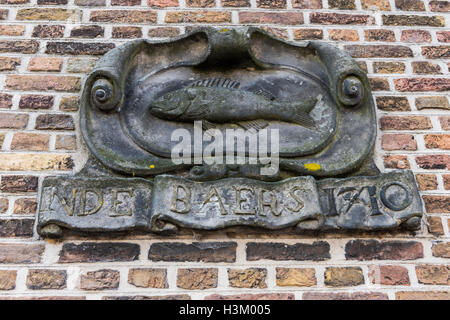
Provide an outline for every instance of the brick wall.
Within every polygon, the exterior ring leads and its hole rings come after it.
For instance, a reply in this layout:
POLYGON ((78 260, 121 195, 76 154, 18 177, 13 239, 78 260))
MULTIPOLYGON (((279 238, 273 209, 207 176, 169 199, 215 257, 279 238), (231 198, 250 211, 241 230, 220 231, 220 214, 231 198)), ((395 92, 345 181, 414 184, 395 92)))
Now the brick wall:
POLYGON ((114 299, 118 297, 192 298, 201 299, 221 298, 340 299, 398 299, 431 298, 450 299, 450 170, 450 106, 448 101, 450 56, 450 1, 420 0, 28 0, 0 0, 0 297, 114 299), (349 52, 368 71, 376 101, 379 130, 374 159, 382 171, 411 168, 415 173, 427 213, 421 231, 414 233, 359 234, 307 236, 247 234, 217 232, 203 237, 193 233, 168 239, 149 235, 130 235, 99 239, 73 236, 62 242, 40 240, 34 229, 38 187, 44 176, 75 172, 81 168, 87 156, 78 127, 78 107, 81 88, 86 75, 100 55, 132 38, 159 39, 178 35, 199 24, 222 25, 250 24, 262 26, 279 36, 294 41, 318 39, 330 42, 349 52))

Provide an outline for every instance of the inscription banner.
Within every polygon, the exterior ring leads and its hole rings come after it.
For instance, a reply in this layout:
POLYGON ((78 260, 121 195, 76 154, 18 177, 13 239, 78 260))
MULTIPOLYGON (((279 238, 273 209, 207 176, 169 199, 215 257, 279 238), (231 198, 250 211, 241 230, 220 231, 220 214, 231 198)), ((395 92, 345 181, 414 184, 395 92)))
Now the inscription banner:
POLYGON ((354 177, 339 179, 326 179, 317 181, 311 176, 296 177, 276 182, 266 182, 244 178, 229 178, 207 182, 198 182, 176 176, 162 175, 155 177, 154 181, 137 178, 128 179, 104 177, 92 178, 70 177, 51 177, 44 180, 41 190, 38 223, 38 232, 43 236, 54 237, 61 236, 64 228, 88 232, 138 230, 154 232, 177 231, 177 226, 202 230, 212 230, 235 226, 246 226, 259 227, 273 230, 291 227, 308 230, 370 230, 393 229, 401 225, 409 229, 415 229, 419 226, 422 213, 422 203, 411 171, 396 171, 372 177, 354 177))

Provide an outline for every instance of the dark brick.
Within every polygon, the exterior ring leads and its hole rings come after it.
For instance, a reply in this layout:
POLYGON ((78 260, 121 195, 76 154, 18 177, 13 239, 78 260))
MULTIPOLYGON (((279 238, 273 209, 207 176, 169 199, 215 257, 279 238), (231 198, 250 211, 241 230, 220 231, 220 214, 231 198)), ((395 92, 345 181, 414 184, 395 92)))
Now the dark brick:
POLYGON ((68 243, 64 244, 59 255, 59 263, 68 263, 91 262, 105 262, 128 261, 133 261, 138 260, 140 249, 139 244, 127 243, 105 243, 85 242, 80 244, 68 243))
POLYGON ((32 94, 28 95, 22 95, 19 102, 19 108, 22 109, 31 109, 35 110, 40 109, 49 109, 53 106, 54 102, 54 98, 53 96, 43 95, 32 94))
POLYGON ((1 181, 0 190, 5 193, 36 192, 38 185, 38 177, 34 176, 10 175, 5 175, 1 177, 1 181))
POLYGON ((286 0, 257 0, 257 7, 261 8, 278 9, 282 9, 286 8, 286 0))
POLYGON ((32 37, 43 38, 62 38, 64 35, 64 31, 65 27, 62 25, 36 25, 33 30, 32 37))
POLYGON ((12 105, 12 97, 14 97, 10 94, 4 93, 0 93, 0 108, 10 109, 12 105))
POLYGON ((71 42, 49 42, 47 44, 46 53, 50 54, 67 55, 102 55, 115 47, 114 43, 93 43, 71 42))
POLYGON ((281 261, 282 260, 292 260, 303 261, 305 260, 322 261, 330 258, 330 247, 328 243, 324 241, 317 241, 311 244, 299 243, 291 245, 283 243, 274 243, 270 242, 266 243, 259 243, 251 242, 247 243, 246 252, 248 261, 254 261, 264 259, 281 261))
POLYGON ((113 27, 112 32, 112 38, 141 38, 142 36, 142 31, 140 27, 131 27, 126 26, 128 27, 113 27))
POLYGON ((425 11, 425 6, 422 0, 395 0, 395 7, 403 11, 425 11))
POLYGON ((40 130, 74 130, 75 128, 73 117, 69 115, 53 114, 43 114, 36 117, 36 122, 35 129, 40 130))
POLYGON ((350 240, 345 247, 345 255, 347 260, 411 260, 423 258, 423 247, 420 242, 410 241, 382 241, 382 242, 375 240, 350 240))
POLYGON ((235 262, 236 258, 236 250, 237 244, 234 242, 195 242, 191 244, 168 242, 164 242, 162 243, 153 243, 150 248, 148 258, 153 261, 169 261, 214 262, 235 262))
POLYGON ((35 220, 33 219, 0 219, 0 237, 32 237, 33 235, 34 224, 35 220))
POLYGON ((336 24, 349 25, 365 25, 374 23, 374 19, 368 15, 361 15, 345 14, 331 13, 315 12, 311 12, 310 15, 310 23, 319 24, 332 25, 336 24))
POLYGON ((438 91, 446 91, 450 90, 450 78, 403 78, 399 79, 394 79, 395 89, 402 92, 438 91))
POLYGON ((22 53, 26 54, 37 53, 37 52, 39 48, 39 42, 34 40, 22 40, 18 41, 10 40, 1 40, 0 43, 0 52, 5 52, 22 53))
POLYGON ((422 54, 425 58, 432 59, 443 59, 450 58, 450 46, 426 46, 422 47, 422 54))
POLYGON ((353 0, 328 0, 328 2, 329 8, 334 9, 351 10, 356 9, 355 1, 353 0))
POLYGON ((71 37, 84 38, 90 38, 103 37, 104 33, 104 28, 98 25, 90 25, 86 26, 82 26, 76 27, 72 29, 70 35, 71 37))
POLYGON ((364 34, 366 42, 367 41, 376 41, 391 42, 395 42, 395 35, 393 31, 392 30, 376 29, 372 29, 368 30, 364 30, 364 34))
POLYGON ((383 25, 406 26, 412 26, 416 25, 421 26, 437 27, 441 27, 445 26, 445 22, 443 17, 437 16, 429 16, 407 15, 382 15, 383 25))

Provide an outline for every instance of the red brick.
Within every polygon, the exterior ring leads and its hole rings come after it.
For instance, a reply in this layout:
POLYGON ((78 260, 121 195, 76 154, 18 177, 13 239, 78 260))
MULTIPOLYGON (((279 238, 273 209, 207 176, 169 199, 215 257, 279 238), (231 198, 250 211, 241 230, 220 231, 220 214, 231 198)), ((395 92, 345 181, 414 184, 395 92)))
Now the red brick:
POLYGON ((16 285, 17 271, 15 270, 0 270, 0 290, 12 290, 14 289, 16 285))
POLYGON ((389 0, 361 0, 361 3, 363 10, 370 10, 379 11, 377 10, 385 11, 389 11, 391 10, 389 0))
POLYGON ((450 12, 450 2, 448 1, 430 1, 429 4, 430 10, 436 12, 450 12))
POLYGON ((418 43, 424 42, 428 43, 431 42, 431 36, 429 32, 424 30, 403 30, 401 34, 401 41, 405 42, 418 43))
POLYGON ((389 265, 381 266, 373 265, 369 267, 369 278, 372 284, 391 285, 398 285, 409 286, 410 282, 409 278, 408 271, 405 267, 399 266, 389 265))
POLYGON ((413 57, 412 51, 409 47, 405 46, 395 45, 347 45, 343 47, 352 57, 357 58, 390 58, 409 57, 413 57))
POLYGON ((11 144, 11 150, 17 150, 38 151, 45 151, 49 149, 49 135, 45 134, 29 133, 20 132, 14 134, 11 144))
POLYGON ((423 169, 450 169, 450 156, 446 155, 428 155, 426 156, 422 156, 416 157, 416 161, 419 166, 423 169))
POLYGON ((209 295, 204 298, 206 300, 295 300, 295 297, 293 293, 261 293, 259 294, 245 294, 227 295, 223 295, 215 294, 209 295))
POLYGON ((0 28, 0 35, 7 36, 21 36, 24 34, 25 30, 25 26, 23 25, 1 25, 0 28))
POLYGON ((441 116, 443 117, 439 117, 439 119, 442 130, 450 130, 450 117, 446 116, 441 116))
MULTIPOLYGON (((10 109, 12 105, 12 97, 14 97, 10 94, 4 93, 0 93, 0 108, 5 109, 10 109)), ((1 124, 1 120, 0 122, 1 124)))
POLYGON ((439 42, 443 42, 448 43, 450 42, 450 31, 439 31, 435 33, 439 42))
POLYGON ((53 72, 51 71, 57 72, 61 71, 62 65, 62 60, 61 58, 39 57, 35 57, 30 60, 30 61, 28 65, 28 70, 31 71, 44 71, 53 72))
POLYGON ((0 197, 0 214, 6 213, 7 212, 9 207, 9 203, 8 198, 6 198, 2 197, 1 199, 0 197))
POLYGON ((433 149, 435 149, 450 150, 450 135, 448 134, 428 134, 424 136, 425 144, 426 148, 433 149))
POLYGON ((128 279, 128 283, 129 283, 137 287, 148 288, 168 288, 167 275, 167 269, 143 268, 133 268, 129 270, 128 279))
POLYGON ((446 190, 450 190, 450 174, 445 174, 441 176, 443 177, 444 188, 446 190))
POLYGON ((410 165, 408 160, 406 156, 398 155, 387 155, 383 157, 383 160, 385 168, 400 169, 409 169, 410 165))
POLYGON ((18 9, 16 16, 16 20, 32 20, 55 21, 67 21, 72 22, 79 21, 81 12, 77 9, 48 8, 27 8, 23 9, 18 9))
POLYGON ((27 114, 7 113, 1 113, 0 122, 0 129, 24 129, 27 125, 29 117, 27 114))
POLYGON ((179 4, 178 0, 147 0, 147 5, 151 7, 163 8, 170 7, 178 7, 179 5, 179 4))
POLYGON ((80 78, 73 76, 65 76, 43 75, 8 75, 6 79, 6 88, 13 90, 32 90, 45 91, 49 90, 62 91, 69 91, 67 92, 79 91, 81 87, 80 78))
POLYGON ((189 7, 205 8, 208 7, 215 7, 215 0, 186 0, 186 6, 189 7))
POLYGON ((439 91, 445 91, 450 90, 450 78, 402 78, 400 79, 394 79, 395 88, 399 91, 404 92, 439 91))
POLYGON ((413 135, 407 134, 384 134, 382 137, 382 143, 381 141, 382 149, 385 150, 389 151, 398 150, 403 150, 412 151, 417 150, 417 144, 415 140, 413 135))
POLYGON ((396 292, 395 294, 396 300, 450 300, 450 291, 432 291, 429 290, 425 291, 404 291, 396 292))
POLYGON ((416 174, 416 180, 420 190, 436 190, 438 185, 437 183, 437 179, 435 174, 416 174))
POLYGON ((429 213, 450 213, 450 197, 448 196, 444 196, 425 195, 423 198, 425 205, 426 211, 429 213))
POLYGON ((303 14, 300 12, 239 12, 239 19, 240 23, 245 23, 268 24, 275 24, 294 25, 303 24, 304 20, 303 19, 303 14))
POLYGON ((430 119, 424 116, 383 116, 380 120, 380 126, 381 130, 418 130, 431 129, 432 125, 430 119))
POLYGON ((387 294, 379 292, 352 292, 354 293, 340 292, 337 293, 333 292, 307 292, 302 295, 302 300, 388 300, 387 294))

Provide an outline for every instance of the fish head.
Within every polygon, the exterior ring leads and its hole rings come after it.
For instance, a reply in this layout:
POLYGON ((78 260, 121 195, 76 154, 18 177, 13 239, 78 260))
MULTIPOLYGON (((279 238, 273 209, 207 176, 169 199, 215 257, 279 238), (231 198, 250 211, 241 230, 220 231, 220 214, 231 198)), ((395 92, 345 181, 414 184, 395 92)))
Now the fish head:
POLYGON ((155 116, 161 118, 170 119, 168 120, 174 119, 182 115, 187 109, 192 99, 187 91, 181 90, 172 91, 164 95, 153 102, 150 109, 150 113, 155 116))

